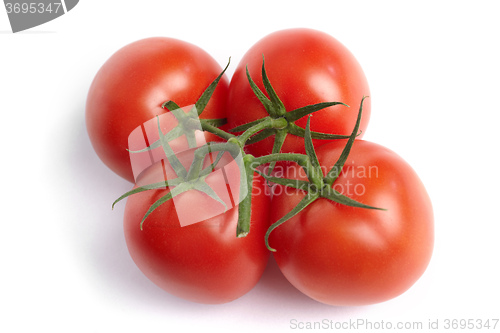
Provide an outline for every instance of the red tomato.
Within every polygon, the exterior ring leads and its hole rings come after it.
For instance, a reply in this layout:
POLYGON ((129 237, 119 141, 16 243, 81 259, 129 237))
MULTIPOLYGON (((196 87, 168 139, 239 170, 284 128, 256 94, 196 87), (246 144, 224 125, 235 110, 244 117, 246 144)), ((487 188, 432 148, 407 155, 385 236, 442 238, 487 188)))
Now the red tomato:
MULTIPOLYGON (((385 301, 401 294, 411 287, 424 272, 430 260, 433 247, 433 214, 430 200, 423 185, 417 175, 407 163, 393 152, 379 145, 356 139, 341 175, 333 185, 334 189, 364 204, 387 209, 383 211, 349 207, 321 198, 314 202, 297 215, 274 230, 270 236, 270 246, 276 249, 274 255, 281 270, 288 280, 303 293, 320 302, 335 305, 361 305, 385 301)), ((290 189, 285 192, 281 186, 273 199, 272 222, 287 214, 305 195, 290 189)), ((334 165, 345 145, 345 140, 339 140, 317 148, 318 159, 326 172, 334 165)), ((305 178, 298 168, 291 167, 286 170, 286 177, 305 178)))
MULTIPOLYGON (((269 252, 265 247, 264 236, 269 225, 270 198, 265 192, 267 184, 260 176, 255 176, 252 197, 251 231, 245 238, 236 238, 236 228, 238 217, 238 210, 237 206, 223 213, 200 222, 181 227, 180 215, 187 214, 196 219, 200 213, 204 213, 221 204, 197 190, 190 190, 176 197, 177 201, 170 200, 161 205, 148 216, 143 225, 143 231, 140 227, 141 219, 152 204, 167 193, 167 189, 152 190, 132 195, 128 198, 125 211, 124 228, 126 242, 131 256, 141 271, 158 286, 170 293, 179 297, 196 302, 213 304, 229 302, 240 297, 252 289, 260 279, 269 258, 269 252)), ((142 180, 147 184, 152 182, 147 173, 142 180)), ((220 192, 220 185, 215 191, 220 192)), ((156 165, 146 172, 155 169, 156 165)))
MULTIPOLYGON (((165 101, 172 100, 182 107, 194 104, 209 85, 223 70, 212 57, 200 48, 186 42, 170 38, 157 37, 140 40, 123 47, 110 57, 97 73, 91 85, 86 102, 86 125, 91 142, 97 154, 106 165, 117 174, 130 181, 134 181, 127 149, 128 136, 137 126, 167 111, 160 106, 165 101)), ((224 75, 200 118, 209 119, 225 118, 225 106, 229 81, 224 75)))
MULTIPOLYGON (((367 81, 361 66, 347 48, 328 34, 310 29, 289 29, 273 33, 258 41, 242 58, 231 80, 228 99, 228 123, 231 128, 265 117, 267 113, 251 89, 246 76, 246 65, 252 78, 262 91, 265 91, 262 81, 261 68, 264 55, 267 75, 276 92, 288 111, 311 104, 323 102, 344 102, 351 108, 339 105, 316 112, 311 119, 311 130, 325 133, 349 135, 356 122, 358 107, 362 98, 370 93, 367 81)), ((273 138, 268 138, 260 142, 248 146, 248 151, 257 157, 272 152, 273 138)), ((288 135, 281 152, 304 152, 303 139, 292 135, 288 135)), ((360 129, 364 133, 368 124, 370 113, 370 99, 366 99, 360 129)), ((308 117, 304 117, 295 123, 305 129, 308 117)), ((314 140, 316 147, 329 141, 314 140)))

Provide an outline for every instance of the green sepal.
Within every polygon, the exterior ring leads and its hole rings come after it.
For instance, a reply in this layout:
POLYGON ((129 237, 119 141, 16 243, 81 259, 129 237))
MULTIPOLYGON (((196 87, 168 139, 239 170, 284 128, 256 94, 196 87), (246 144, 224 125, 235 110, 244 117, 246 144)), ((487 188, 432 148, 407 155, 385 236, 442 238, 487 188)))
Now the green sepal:
MULTIPOLYGON (((159 199, 154 203, 150 207, 146 213, 143 217, 140 224, 141 230, 144 222, 151 213, 164 203, 178 195, 191 190, 196 190, 201 192, 220 203, 224 206, 224 211, 229 210, 226 204, 217 194, 205 181, 205 177, 201 177, 193 181, 183 182, 179 181, 177 186, 173 187, 170 187, 170 191, 159 199)), ((144 191, 136 191, 134 189, 132 194, 138 193, 144 191)), ((151 190, 153 188, 148 188, 144 190, 151 190)), ((168 184, 172 186, 171 182, 168 184)))
MULTIPOLYGON (((166 137, 167 141, 171 141, 183 135, 183 131, 181 127, 176 127, 170 131, 166 134, 166 137)), ((140 150, 132 150, 126 149, 130 153, 140 153, 150 151, 155 149, 161 147, 161 141, 157 140, 145 148, 144 148, 140 150)))
POLYGON ((252 90, 256 96, 263 105, 266 110, 270 116, 274 117, 278 116, 276 112, 275 112, 273 108, 273 104, 269 98, 265 95, 255 83, 251 77, 247 65, 246 72, 247 78, 251 87, 252 90))
MULTIPOLYGON (((165 102, 160 106, 163 108, 169 110, 172 115, 177 119, 178 125, 166 134, 166 139, 168 142, 176 139, 182 136, 182 135, 186 135, 190 148, 194 141, 195 145, 195 137, 194 133, 190 133, 183 128, 185 124, 190 117, 173 101, 170 100, 165 102)), ((162 146, 161 140, 157 140, 144 149, 138 150, 131 150, 127 149, 128 152, 133 153, 140 153, 150 151, 162 146)))
POLYGON ((289 122, 293 122, 303 117, 328 107, 338 105, 343 105, 349 107, 347 104, 340 102, 321 102, 323 103, 319 103, 305 106, 291 111, 284 114, 284 116, 289 122))
POLYGON ((204 119, 202 120, 213 126, 218 127, 222 126, 226 124, 227 124, 227 118, 219 118, 215 119, 204 119))
MULTIPOLYGON (((347 139, 351 136, 347 135, 341 135, 325 133, 311 131, 311 135, 312 139, 328 140, 347 139)), ((292 123, 288 125, 287 129, 288 133, 304 138, 305 134, 305 129, 293 123, 292 123)))
POLYGON ((346 206, 361 208, 367 209, 382 210, 388 210, 386 209, 380 208, 368 205, 361 203, 342 194, 330 187, 324 187, 322 191, 321 196, 330 200, 346 206))
POLYGON ((225 151, 219 151, 214 162, 213 162, 208 166, 201 171, 200 173, 200 177, 205 176, 209 174, 214 171, 216 167, 225 153, 225 151))
POLYGON ((174 101, 169 100, 163 103, 162 103, 161 107, 170 111, 177 110, 177 109, 181 109, 179 105, 174 102, 174 101))
POLYGON ((276 134, 276 130, 274 129, 266 129, 258 133, 253 136, 248 140, 246 142, 247 145, 258 142, 262 140, 275 134, 276 134))
POLYGON ((319 196, 318 192, 307 192, 306 196, 288 213, 270 226, 267 231, 265 237, 265 243, 267 248, 273 252, 277 251, 269 245, 269 236, 271 232, 279 226, 287 221, 292 218, 299 213, 318 198, 319 196))
POLYGON ((310 122, 311 116, 309 115, 306 126, 304 140, 305 149, 306 153, 309 158, 313 168, 315 169, 319 169, 320 165, 316 154, 312 140, 312 138, 310 128, 310 122))
POLYGON ((273 111, 273 116, 276 117, 283 116, 287 113, 284 105, 278 96, 271 84, 267 75, 267 73, 265 69, 265 62, 264 57, 263 55, 262 70, 261 69, 262 74, 263 84, 265 89, 269 96, 272 105, 271 108, 273 111))
POLYGON ((112 209, 114 209, 114 206, 120 201, 134 194, 150 190, 165 188, 169 187, 170 186, 176 186, 180 184, 183 180, 182 180, 178 178, 172 180, 159 182, 141 186, 127 192, 114 201, 112 205, 112 209))
POLYGON ((180 183, 179 185, 173 188, 171 188, 169 192, 165 195, 160 198, 151 205, 148 210, 143 217, 140 223, 140 229, 143 230, 143 224, 147 217, 160 206, 164 203, 178 195, 191 189, 192 189, 192 184, 190 183, 180 183))
MULTIPOLYGON (((185 113, 183 109, 179 108, 177 109, 171 110, 171 114, 177 119, 178 125, 174 129, 180 130, 180 134, 177 136, 185 135, 189 148, 194 148, 197 146, 195 130, 200 129, 201 125, 200 124, 199 119, 193 119, 193 116, 185 113)), ((168 136, 170 132, 165 134, 166 141, 168 142, 173 140, 168 136)), ((196 115, 194 117, 198 118, 196 115)))
POLYGON ((228 209, 228 208, 226 204, 217 194, 209 185, 202 180, 203 181, 198 181, 193 189, 204 193, 224 206, 224 211, 225 213, 228 209))
POLYGON ((209 101, 219 82, 229 66, 230 62, 230 57, 226 66, 216 79, 209 85, 195 104, 195 107, 197 111, 198 116, 201 115, 209 101))
POLYGON ((187 175, 187 171, 178 158, 166 139, 166 135, 162 133, 158 116, 157 115, 157 120, 159 139, 165 155, 170 164, 174 170, 177 176, 184 179, 187 175))
POLYGON ((366 97, 363 97, 361 101, 357 119, 353 130, 339 158, 335 164, 330 170, 327 174, 324 179, 325 183, 331 187, 340 174, 343 167, 347 159, 351 149, 353 145, 358 132, 361 120, 363 103, 366 97))

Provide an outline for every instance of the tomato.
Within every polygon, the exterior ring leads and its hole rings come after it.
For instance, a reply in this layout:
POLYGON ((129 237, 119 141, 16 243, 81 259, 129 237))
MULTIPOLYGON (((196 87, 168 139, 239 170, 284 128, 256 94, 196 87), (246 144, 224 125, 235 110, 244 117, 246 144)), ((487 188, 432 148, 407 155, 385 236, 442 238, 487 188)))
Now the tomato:
MULTIPOLYGON (((252 194, 252 207, 250 232, 246 237, 236 238, 236 230, 238 215, 238 206, 232 208, 223 213, 189 225, 181 226, 181 218, 198 218, 199 214, 206 213, 219 203, 201 192, 194 190, 189 190, 162 204, 147 217, 140 230, 140 221, 153 203, 168 192, 168 189, 151 190, 135 194, 128 198, 125 210, 124 229, 127 246, 132 258, 142 272, 157 285, 168 292, 179 297, 196 302, 213 304, 229 302, 240 297, 252 289, 258 282, 267 264, 269 253, 265 245, 264 236, 269 225, 270 198, 266 193, 266 182, 259 176, 255 176, 252 194)), ((154 164, 140 180, 148 184, 153 182, 149 173, 158 174, 154 164)), ((220 192, 221 188, 215 184, 215 191, 220 192)))
MULTIPOLYGON (((333 305, 360 305, 381 302, 398 296, 411 287, 424 272, 431 258, 434 237, 432 207, 428 194, 416 173, 403 159, 388 149, 377 144, 361 140, 356 140, 340 176, 333 184, 333 188, 345 195, 367 205, 388 209, 384 211, 349 207, 323 198, 316 200, 297 215, 278 227, 270 234, 269 245, 277 250, 274 255, 280 269, 288 280, 303 293, 318 301, 333 305)), ((287 188, 278 187, 274 197, 271 221, 276 221, 287 213, 304 197, 304 193, 287 188)), ((345 144, 345 140, 339 140, 317 148, 318 159, 325 172, 334 166, 345 144)), ((305 179, 303 173, 296 167, 290 166, 285 172, 285 177, 305 179)))
MULTIPOLYGON (((267 75, 276 92, 288 111, 308 105, 323 102, 344 102, 351 108, 340 105, 330 107, 315 113, 311 120, 311 131, 335 134, 349 135, 356 121, 357 109, 362 98, 370 94, 367 80, 359 63, 347 48, 328 34, 310 29, 287 29, 270 34, 259 41, 244 55, 235 71, 230 83, 227 106, 228 110, 228 123, 231 128, 265 117, 267 112, 255 96, 248 82, 246 71, 247 66, 251 77, 263 92, 265 91, 262 81, 261 69, 264 55, 267 75)), ((248 151, 258 157, 272 152, 273 138, 272 137, 248 146, 248 151)), ((304 152, 303 138, 288 134, 281 152, 304 152)), ((368 124, 370 113, 370 99, 365 102, 360 130, 364 133, 368 124)), ((305 129, 307 117, 304 117, 295 123, 305 129)), ((329 141, 314 140, 315 146, 319 146, 329 141)))
MULTIPOLYGON (((134 179, 127 150, 128 135, 138 126, 160 114, 167 111, 160 106, 166 101, 172 100, 182 107, 194 104, 210 84, 223 70, 209 54, 198 47, 186 42, 170 38, 155 37, 136 41, 120 49, 107 60, 97 73, 90 87, 86 103, 86 126, 93 147, 100 158, 109 168, 122 177, 133 183, 134 179)), ((225 106, 229 82, 225 75, 220 81, 212 97, 201 116, 205 119, 216 119, 225 118, 225 106)))

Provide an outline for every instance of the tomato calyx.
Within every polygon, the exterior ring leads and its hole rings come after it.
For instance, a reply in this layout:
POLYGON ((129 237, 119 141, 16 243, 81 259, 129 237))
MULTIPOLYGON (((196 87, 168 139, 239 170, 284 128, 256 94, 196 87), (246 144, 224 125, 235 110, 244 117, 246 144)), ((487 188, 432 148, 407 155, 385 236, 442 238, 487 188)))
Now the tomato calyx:
MULTIPOLYGON (((342 102, 325 102, 309 105, 288 111, 274 89, 268 77, 265 66, 265 60, 263 55, 261 72, 263 84, 266 92, 268 96, 259 88, 252 78, 247 67, 246 70, 246 76, 253 92, 259 100, 268 114, 266 117, 241 125, 229 130, 230 132, 235 133, 252 130, 250 136, 246 139, 246 144, 253 144, 269 137, 274 136, 274 140, 271 154, 280 153, 286 138, 289 134, 304 138, 306 134, 305 129, 295 124, 295 121, 331 106, 340 105, 350 107, 342 102), (273 119, 274 121, 273 125, 268 125, 273 119)), ((346 139, 350 136, 316 132, 310 131, 311 139, 329 140, 346 139)), ((277 162, 274 162, 269 165, 268 174, 271 174, 277 162)))
MULTIPOLYGON (((288 134, 290 134, 304 138, 305 136, 305 130, 294 123, 303 117, 331 106, 342 105, 349 107, 347 104, 340 102, 324 102, 305 106, 288 112, 274 89, 267 75, 265 67, 265 60, 263 56, 262 69, 262 76, 263 84, 268 96, 259 88, 250 75, 248 67, 246 69, 247 78, 252 90, 267 112, 268 116, 262 118, 236 127, 229 131, 235 133, 245 131, 270 119, 283 119, 279 126, 264 129, 249 140, 246 144, 252 144, 274 135, 274 141, 272 153, 279 153, 288 134)), ((311 135, 313 139, 329 140, 342 139, 348 138, 350 136, 323 133, 311 131, 311 135)))
POLYGON ((305 132, 305 142, 306 155, 296 154, 274 154, 257 158, 256 157, 255 162, 260 164, 269 163, 274 163, 285 158, 290 161, 294 161, 302 167, 306 173, 308 181, 270 176, 271 175, 259 172, 265 179, 274 183, 296 189, 305 192, 304 198, 290 211, 270 226, 265 236, 265 240, 266 246, 271 252, 277 251, 269 245, 269 237, 272 231, 296 215, 319 198, 325 198, 343 205, 360 208, 368 209, 385 210, 385 209, 364 204, 346 196, 336 190, 332 187, 335 181, 339 176, 343 168, 358 133, 362 112, 364 97, 361 101, 356 124, 340 156, 333 167, 329 171, 326 175, 323 175, 312 141, 312 137, 310 129, 310 117, 309 115, 305 132))
MULTIPOLYGON (((171 147, 167 138, 169 133, 164 134, 161 129, 159 120, 157 121, 159 137, 159 142, 163 150, 166 159, 176 175, 176 178, 170 179, 162 175, 165 179, 161 181, 141 186, 127 192, 121 196, 111 205, 113 209, 115 204, 131 195, 150 190, 163 189, 169 188, 170 191, 153 203, 143 217, 140 223, 141 231, 144 222, 148 216, 162 204, 178 195, 191 190, 196 190, 204 193, 211 198, 224 206, 224 213, 228 209, 227 205, 207 183, 207 178, 215 169, 225 152, 229 152, 234 157, 241 153, 239 148, 235 149, 234 145, 229 143, 217 143, 213 144, 209 143, 201 147, 194 151, 192 163, 189 169, 185 167, 171 147), (206 157, 213 152, 219 152, 215 160, 207 166, 203 167, 206 157)), ((186 138, 194 134, 193 128, 190 134, 186 133, 186 138)), ((149 145, 146 149, 151 149, 153 145, 149 145)))

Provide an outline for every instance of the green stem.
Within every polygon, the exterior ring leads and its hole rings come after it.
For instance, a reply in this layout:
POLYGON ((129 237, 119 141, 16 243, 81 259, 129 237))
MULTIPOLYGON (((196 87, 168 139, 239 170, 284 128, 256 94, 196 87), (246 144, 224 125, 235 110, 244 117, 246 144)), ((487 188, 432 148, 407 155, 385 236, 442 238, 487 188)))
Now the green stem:
POLYGON ((245 198, 241 200, 238 206, 238 220, 236 236, 239 237, 244 237, 248 234, 250 230, 251 216, 251 209, 253 181, 253 171, 252 167, 254 158, 252 155, 247 155, 243 158, 245 170, 245 177, 240 177, 241 181, 240 186, 240 196, 247 192, 245 198))
POLYGON ((246 143, 252 136, 265 129, 275 128, 276 129, 282 129, 287 127, 288 123, 285 118, 277 118, 266 117, 262 121, 251 127, 241 134, 238 139, 241 143, 243 147, 246 143))
MULTIPOLYGON (((272 154, 279 153, 280 153, 282 147, 287 136, 287 131, 276 131, 275 138, 272 150, 272 154)), ((268 171, 268 175, 271 175, 274 168, 276 164, 276 162, 272 162, 269 166, 268 171)))
POLYGON ((227 151, 235 158, 242 153, 240 146, 232 142, 226 142, 222 143, 209 143, 195 150, 194 155, 193 161, 187 174, 186 180, 191 180, 199 177, 200 173, 203 169, 203 163, 207 154, 214 152, 221 151, 227 151))
POLYGON ((203 130, 209 132, 218 136, 222 138, 223 139, 228 140, 232 138, 237 137, 236 136, 221 129, 210 124, 202 119, 200 121, 203 130))
POLYGON ((274 162, 285 161, 290 161, 295 162, 300 165, 306 165, 309 158, 305 155, 296 153, 277 153, 275 154, 266 155, 258 157, 257 157, 253 160, 254 165, 261 165, 274 162))
POLYGON ((265 243, 267 248, 273 252, 277 251, 269 245, 269 237, 272 231, 285 222, 296 215, 312 203, 319 197, 318 193, 314 193, 308 192, 304 198, 289 212, 281 218, 276 222, 271 225, 268 229, 265 236, 265 243))

